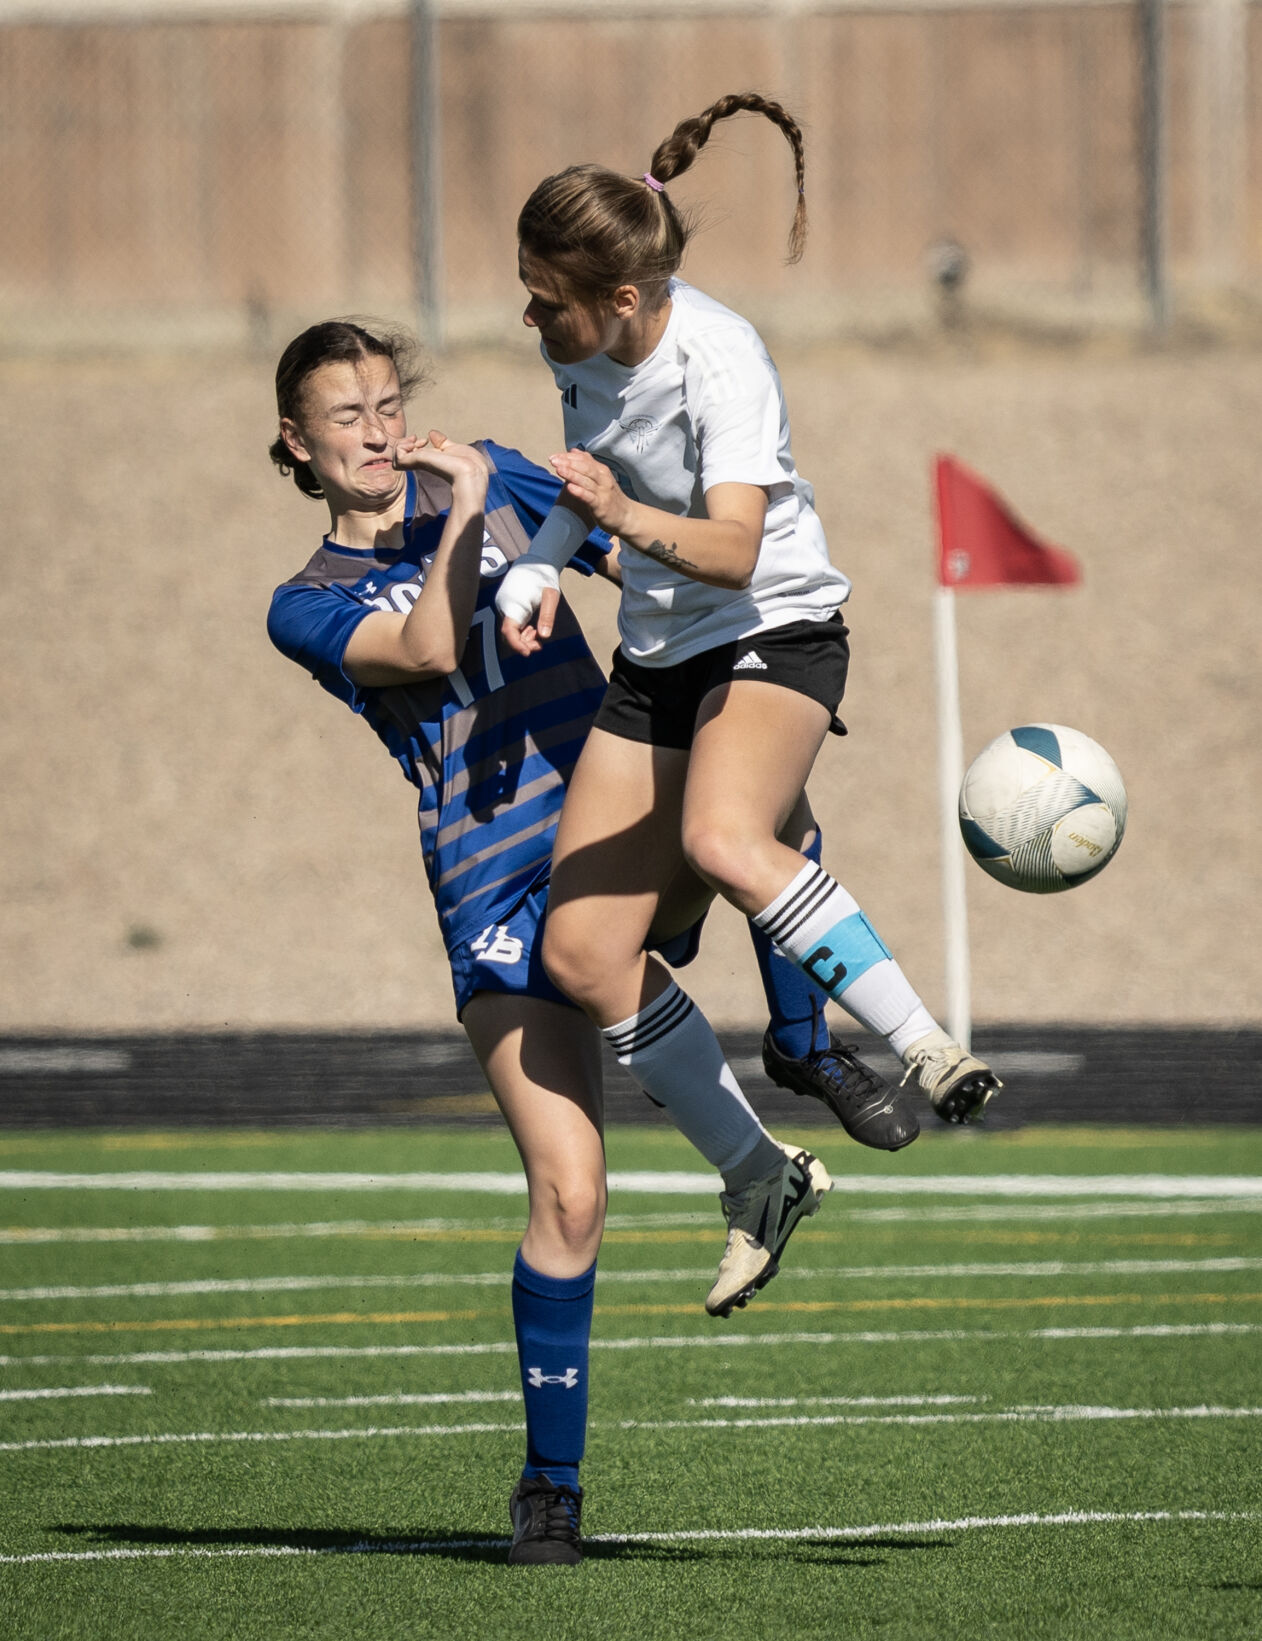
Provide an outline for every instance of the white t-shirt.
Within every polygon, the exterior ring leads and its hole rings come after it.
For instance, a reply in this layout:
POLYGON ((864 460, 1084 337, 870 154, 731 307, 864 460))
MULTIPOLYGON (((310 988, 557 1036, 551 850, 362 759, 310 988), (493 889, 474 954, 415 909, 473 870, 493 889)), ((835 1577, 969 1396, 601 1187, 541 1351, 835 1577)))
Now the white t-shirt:
POLYGON ((663 338, 648 359, 629 368, 602 354, 574 365, 555 365, 541 348, 563 395, 565 446, 583 448, 609 466, 632 499, 678 516, 705 517, 704 493, 717 484, 736 482, 767 488, 769 500, 759 555, 750 586, 737 592, 698 583, 624 544, 619 627, 623 651, 645 666, 667 666, 732 640, 797 621, 827 619, 849 595, 850 582, 830 561, 811 486, 795 471, 787 412, 778 373, 758 334, 746 320, 680 280, 670 281, 672 308, 663 338))

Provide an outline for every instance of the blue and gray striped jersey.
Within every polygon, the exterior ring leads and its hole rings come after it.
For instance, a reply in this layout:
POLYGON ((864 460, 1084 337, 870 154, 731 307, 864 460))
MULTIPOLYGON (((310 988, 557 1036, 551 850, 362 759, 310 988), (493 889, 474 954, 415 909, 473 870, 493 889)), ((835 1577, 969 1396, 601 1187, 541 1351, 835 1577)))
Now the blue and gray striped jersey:
MULTIPOLYGON (((401 551, 353 550, 326 541, 305 568, 274 592, 268 619, 268 633, 278 648, 369 722, 418 791, 422 852, 447 947, 499 920, 533 886, 547 877, 556 822, 572 770, 604 691, 605 681, 568 606, 562 601, 552 636, 539 654, 523 659, 501 644, 493 595, 509 563, 523 551, 558 497, 559 483, 514 450, 478 441, 492 466, 486 508, 481 587, 460 667, 450 675, 398 686, 363 688, 348 678, 342 665, 350 634, 372 609, 407 611, 418 596, 446 518, 451 489, 432 475, 409 473, 405 543, 401 551)), ((609 538, 595 530, 571 564, 587 573, 608 549, 609 538)))

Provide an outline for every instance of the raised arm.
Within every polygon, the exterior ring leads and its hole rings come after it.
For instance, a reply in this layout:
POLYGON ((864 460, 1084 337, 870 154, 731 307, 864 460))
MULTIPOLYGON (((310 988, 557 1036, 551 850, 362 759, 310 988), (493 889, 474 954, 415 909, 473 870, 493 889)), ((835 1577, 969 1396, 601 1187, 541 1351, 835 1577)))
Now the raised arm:
POLYGON ((416 602, 407 614, 374 610, 358 624, 347 645, 342 665, 356 684, 381 687, 452 673, 460 663, 478 595, 489 467, 478 450, 452 441, 433 429, 426 439, 407 435, 396 444, 393 460, 396 468, 427 470, 449 481, 453 496, 443 532, 416 602))
POLYGON ((564 483, 566 499, 581 505, 602 528, 625 544, 695 581, 736 591, 749 585, 758 559, 768 499, 766 491, 758 485, 731 482, 716 484, 705 493, 706 518, 681 517, 633 500, 622 491, 609 467, 585 451, 574 450, 552 457, 552 466, 564 483))

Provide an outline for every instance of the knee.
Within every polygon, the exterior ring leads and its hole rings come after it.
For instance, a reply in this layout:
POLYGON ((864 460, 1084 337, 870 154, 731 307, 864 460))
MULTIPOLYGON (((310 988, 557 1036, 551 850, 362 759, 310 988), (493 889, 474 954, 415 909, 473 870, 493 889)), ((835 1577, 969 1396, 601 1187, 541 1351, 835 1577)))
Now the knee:
POLYGON ((603 1229, 606 1205, 606 1189, 604 1179, 583 1173, 552 1178, 537 1189, 532 1188, 531 1227, 557 1255, 570 1259, 579 1258, 585 1265, 595 1258, 603 1229))
POLYGON ((724 895, 739 895, 751 886, 752 870, 758 851, 758 840, 732 819, 707 816, 686 824, 682 836, 684 854, 693 871, 724 895))
POLYGON ((548 977, 557 988, 581 1007, 585 1007, 595 1001, 595 983, 602 970, 601 965, 593 961, 589 946, 573 920, 550 917, 545 927, 542 949, 543 964, 548 977))

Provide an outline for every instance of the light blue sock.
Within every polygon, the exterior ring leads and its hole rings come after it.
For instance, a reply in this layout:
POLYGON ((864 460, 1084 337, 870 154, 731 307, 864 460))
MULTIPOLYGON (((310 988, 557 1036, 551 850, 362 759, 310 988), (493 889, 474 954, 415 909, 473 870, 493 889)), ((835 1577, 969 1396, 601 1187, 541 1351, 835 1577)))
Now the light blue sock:
POLYGON ((512 1304, 526 1416, 527 1455, 523 1476, 546 1475, 553 1483, 578 1489, 579 1466, 585 1447, 588 1395, 588 1359, 596 1265, 574 1278, 553 1277, 537 1272, 517 1252, 512 1283, 512 1304))

